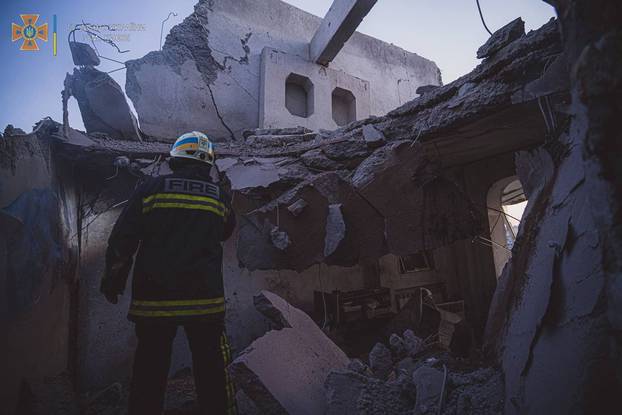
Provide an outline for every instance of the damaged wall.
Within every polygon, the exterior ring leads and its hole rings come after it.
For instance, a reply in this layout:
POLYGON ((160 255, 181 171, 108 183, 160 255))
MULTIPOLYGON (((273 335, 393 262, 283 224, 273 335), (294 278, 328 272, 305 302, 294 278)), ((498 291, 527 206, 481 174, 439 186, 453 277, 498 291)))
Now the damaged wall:
MULTIPOLYGON (((152 52, 140 59, 128 62, 126 91, 136 108, 142 131, 150 135, 170 141, 186 131, 201 130, 216 138, 231 139, 233 135, 239 138, 243 129, 259 127, 261 53, 265 46, 308 60, 308 44, 322 19, 278 0, 257 2, 249 0, 224 1, 202 0, 195 8, 195 12, 178 25, 172 28, 161 51, 152 52)), ((415 97, 418 85, 440 84, 440 72, 434 63, 415 54, 360 33, 355 33, 329 67, 369 82, 371 98, 370 114, 382 114, 415 97)), ((309 64, 321 75, 323 66, 309 64)), ((335 128, 333 124, 312 126, 316 128, 335 128)), ((281 125, 281 127, 298 125, 294 117, 289 121, 294 125, 281 125)))
POLYGON ((572 102, 564 111, 572 115, 570 122, 551 132, 550 144, 517 157, 517 167, 529 200, 510 261, 502 274, 491 310, 488 331, 491 339, 499 338, 499 342, 491 344, 499 355, 505 375, 505 413, 606 413, 619 406, 622 387, 622 363, 621 320, 622 310, 620 209, 621 205, 619 112, 622 104, 621 38, 622 11, 616 2, 572 0, 568 1, 551 1, 560 16, 566 65, 561 65, 563 72, 571 74, 572 102))
POLYGON ((70 173, 56 157, 50 139, 40 139, 36 132, 25 135, 6 136, 0 140, 0 249, 0 318, 2 322, 4 367, 1 378, 0 399, 4 408, 15 408, 21 382, 37 381, 44 376, 52 376, 68 371, 73 373, 72 358, 75 352, 73 340, 75 335, 72 315, 75 310, 75 284, 77 260, 76 194, 71 182, 64 180, 70 173))

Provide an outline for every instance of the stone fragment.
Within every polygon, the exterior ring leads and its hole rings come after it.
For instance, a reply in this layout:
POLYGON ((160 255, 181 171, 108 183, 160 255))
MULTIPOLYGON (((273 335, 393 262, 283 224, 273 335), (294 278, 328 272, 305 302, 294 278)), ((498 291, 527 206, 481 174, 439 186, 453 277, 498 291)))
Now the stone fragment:
POLYGON ((369 365, 371 369, 375 376, 381 379, 385 379, 391 371, 393 363, 391 353, 389 349, 385 345, 381 343, 376 343, 369 355, 369 365))
POLYGON ((399 357, 404 355, 406 351, 406 346, 403 339, 398 335, 394 333, 390 335, 389 339, 389 343, 394 354, 395 355, 399 357))
POLYGON ((347 369, 353 371, 357 373, 364 374, 369 370, 369 367, 361 360, 356 358, 351 360, 347 367, 347 369))
POLYGON ((95 52, 91 46, 85 43, 80 42, 70 41, 69 44, 72 56, 73 61, 76 66, 96 66, 100 64, 100 59, 95 52))
POLYGON ((345 236, 346 231, 346 227, 341 208, 342 204, 332 204, 328 206, 328 214, 326 224, 324 251, 324 256, 327 257, 334 253, 345 236))
POLYGON ((365 141, 369 147, 373 148, 381 146, 386 143, 386 139, 383 133, 377 130, 373 125, 369 124, 365 124, 362 128, 363 138, 364 136, 365 141))
POLYGON ((407 351, 412 357, 421 351, 422 351, 424 344, 422 339, 415 335, 413 331, 409 329, 406 329, 403 334, 404 343, 407 351))
POLYGON ((487 41, 487 42, 478 49, 477 54, 478 59, 486 58, 491 56, 512 42, 525 35, 524 26, 524 21, 519 17, 495 32, 493 34, 487 41))
POLYGON ((75 68, 72 75, 68 74, 65 83, 69 86, 70 94, 77 99, 84 125, 88 133, 103 133, 115 139, 128 140, 141 140, 140 135, 136 121, 129 107, 122 89, 111 76, 92 67, 87 66, 80 68, 75 68))
POLYGON ((262 305, 257 309, 284 328, 277 330, 273 330, 255 341, 239 355, 228 368, 235 382, 262 413, 319 414, 324 414, 327 408, 324 385, 330 371, 344 369, 349 364, 349 359, 322 331, 310 317, 278 296, 267 291, 263 291, 255 302, 262 305))
POLYGON ((431 367, 423 366, 413 372, 413 382, 416 387, 416 397, 415 414, 421 414, 436 413, 436 408, 437 408, 442 387, 444 374, 440 371, 431 367))
POLYGON ((439 85, 422 85, 417 88, 416 91, 417 94, 422 95, 429 93, 438 88, 439 88, 439 85))
POLYGON ((305 152, 300 157, 300 158, 304 165, 312 169, 323 171, 337 170, 345 167, 340 163, 330 159, 323 153, 321 149, 316 149, 305 152))
POLYGON ((291 243, 291 242, 286 232, 281 231, 278 227, 273 227, 270 233, 272 244, 277 248, 282 251, 286 249, 291 243))
POLYGON ((280 173, 282 169, 269 160, 251 159, 246 163, 237 163, 228 167, 225 172, 226 175, 231 182, 232 190, 237 190, 260 187, 267 187, 280 180, 280 173))
POLYGON ((295 216, 299 216, 307 205, 306 201, 302 199, 298 199, 297 201, 292 204, 287 208, 290 213, 295 216))

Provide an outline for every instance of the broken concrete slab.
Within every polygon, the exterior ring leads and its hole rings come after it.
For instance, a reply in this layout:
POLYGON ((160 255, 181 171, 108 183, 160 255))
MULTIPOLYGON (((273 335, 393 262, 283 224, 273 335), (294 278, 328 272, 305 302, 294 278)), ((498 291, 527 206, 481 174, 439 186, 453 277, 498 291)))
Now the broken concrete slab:
POLYGON ((74 65, 79 66, 97 66, 100 64, 100 60, 96 53, 91 46, 85 43, 73 41, 69 41, 70 50, 71 52, 74 65))
POLYGON ((65 92, 77 99, 81 114, 87 133, 102 133, 119 140, 141 140, 141 136, 135 119, 126 100, 122 89, 111 76, 92 67, 74 68, 73 75, 67 74, 65 81, 65 92))
POLYGON ((289 304, 279 296, 263 290, 255 301, 259 305, 258 310, 275 322, 275 326, 282 329, 270 331, 254 342, 238 356, 230 366, 229 370, 236 384, 242 389, 262 413, 319 414, 325 413, 327 404, 324 392, 324 383, 330 371, 334 369, 344 369, 349 363, 349 359, 322 331, 305 313, 289 304))
POLYGON ((524 25, 524 21, 519 17, 506 25, 492 34, 485 44, 480 47, 477 52, 477 58, 481 59, 491 56, 510 43, 525 35, 524 25))
POLYGON ((356 169, 352 181, 359 194, 385 218, 385 233, 389 251, 398 255, 407 255, 426 249, 434 249, 454 241, 475 236, 480 232, 482 226, 476 213, 477 209, 457 180, 449 176, 447 171, 441 169, 437 161, 425 155, 420 147, 406 141, 400 141, 377 150, 356 169))

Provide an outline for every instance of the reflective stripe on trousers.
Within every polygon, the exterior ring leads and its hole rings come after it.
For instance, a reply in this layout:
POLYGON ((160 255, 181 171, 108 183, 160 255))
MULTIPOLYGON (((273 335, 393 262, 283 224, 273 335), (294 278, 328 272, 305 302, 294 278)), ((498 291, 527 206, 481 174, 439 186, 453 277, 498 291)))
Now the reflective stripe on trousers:
POLYGON ((225 301, 223 296, 218 298, 204 299, 178 300, 133 300, 129 310, 129 315, 137 317, 184 317, 201 316, 224 313, 225 309, 225 301))

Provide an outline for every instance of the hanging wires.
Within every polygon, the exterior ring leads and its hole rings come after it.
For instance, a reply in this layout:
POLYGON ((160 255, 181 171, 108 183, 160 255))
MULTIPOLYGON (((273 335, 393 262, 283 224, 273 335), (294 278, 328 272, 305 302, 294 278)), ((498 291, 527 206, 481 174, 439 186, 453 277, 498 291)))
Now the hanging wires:
POLYGON ((486 23, 483 16, 479 0, 476 0, 476 2, 480 17, 483 25, 487 32, 492 36, 493 33, 491 31, 486 24, 486 23))

